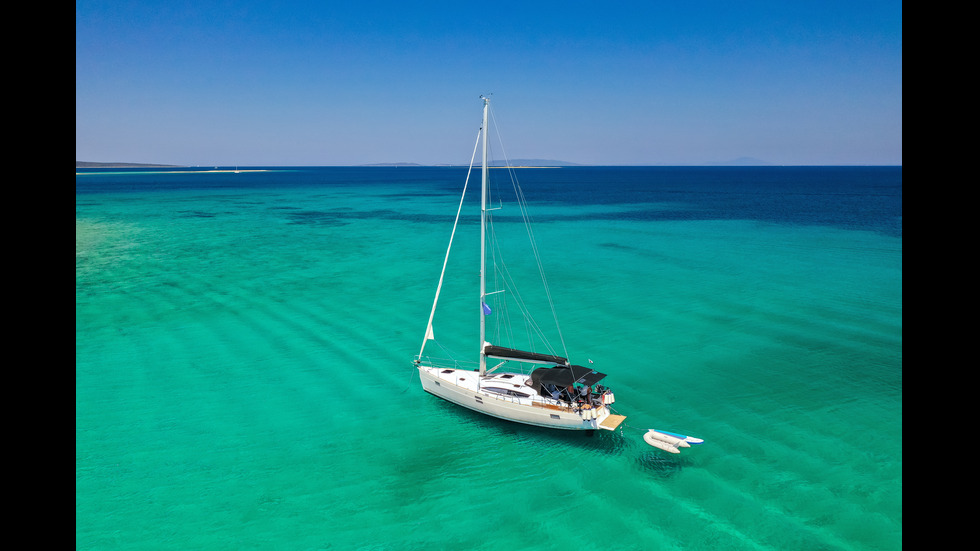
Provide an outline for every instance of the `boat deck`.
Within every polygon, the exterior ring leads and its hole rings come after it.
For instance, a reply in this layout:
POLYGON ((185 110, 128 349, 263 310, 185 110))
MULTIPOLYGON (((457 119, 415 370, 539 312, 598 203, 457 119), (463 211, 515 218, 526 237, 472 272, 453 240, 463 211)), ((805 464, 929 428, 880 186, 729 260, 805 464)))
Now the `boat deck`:
MULTIPOLYGON (((490 399, 498 403, 503 402, 552 412, 551 417, 556 419, 558 414, 572 414, 583 419, 593 419, 593 427, 605 430, 615 430, 626 417, 613 414, 605 405, 605 401, 597 394, 591 412, 589 406, 582 407, 582 403, 574 404, 548 396, 543 396, 530 386, 531 378, 528 374, 509 372, 492 373, 481 378, 476 370, 456 365, 435 365, 424 361, 419 367, 438 380, 482 398, 477 399, 478 403, 483 404, 482 399, 490 399)), ((467 405, 467 398, 457 398, 457 403, 467 405)))

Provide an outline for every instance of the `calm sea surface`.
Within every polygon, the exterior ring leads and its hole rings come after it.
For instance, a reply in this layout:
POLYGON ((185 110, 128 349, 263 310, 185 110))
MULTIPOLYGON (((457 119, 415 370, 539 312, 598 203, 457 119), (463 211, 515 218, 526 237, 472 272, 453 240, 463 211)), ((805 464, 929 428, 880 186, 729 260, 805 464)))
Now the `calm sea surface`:
MULTIPOLYGON (((76 171, 76 549, 545 550, 595 546, 612 550, 889 550, 902 548, 902 167, 581 167, 519 170, 570 358, 577 364, 592 359, 616 393, 618 412, 627 416, 622 430, 589 436, 532 428, 480 416, 423 393, 411 362, 421 343, 466 170, 457 168, 268 168, 262 172, 76 171), (706 442, 673 456, 644 444, 641 434, 650 427, 696 435, 706 442)), ((451 310, 434 325, 440 347, 471 352, 477 313, 451 310)), ((469 215, 451 264, 464 274, 447 280, 446 292, 472 286, 477 270, 469 215)))

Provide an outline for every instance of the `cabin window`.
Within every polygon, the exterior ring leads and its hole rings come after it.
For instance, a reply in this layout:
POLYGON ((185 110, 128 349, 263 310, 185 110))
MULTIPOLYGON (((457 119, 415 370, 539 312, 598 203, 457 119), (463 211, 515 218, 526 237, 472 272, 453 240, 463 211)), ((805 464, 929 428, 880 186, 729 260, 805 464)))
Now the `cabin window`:
POLYGON ((498 394, 516 397, 523 398, 531 397, 530 395, 525 393, 502 388, 496 387, 483 387, 482 390, 493 393, 498 394))
POLYGON ((556 414, 552 414, 549 416, 553 419, 560 419, 560 416, 556 414))

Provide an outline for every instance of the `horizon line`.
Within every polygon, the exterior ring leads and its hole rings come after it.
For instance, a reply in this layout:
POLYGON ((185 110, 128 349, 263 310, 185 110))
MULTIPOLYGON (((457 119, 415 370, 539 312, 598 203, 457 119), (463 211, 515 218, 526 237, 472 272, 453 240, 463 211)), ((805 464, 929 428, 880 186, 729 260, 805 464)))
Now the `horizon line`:
MULTIPOLYGON (((406 162, 386 163, 366 163, 346 164, 342 163, 320 164, 172 164, 150 163, 76 161, 76 168, 133 168, 146 167, 169 168, 206 168, 287 167, 352 167, 375 168, 430 168, 441 167, 452 168, 469 167, 469 163, 434 163, 430 164, 406 162)), ((583 164, 579 163, 559 162, 555 164, 527 164, 495 165, 487 168, 565 168, 588 167, 819 167, 902 167, 903 163, 828 163, 812 164, 808 163, 792 164, 760 163, 652 163, 583 164)))

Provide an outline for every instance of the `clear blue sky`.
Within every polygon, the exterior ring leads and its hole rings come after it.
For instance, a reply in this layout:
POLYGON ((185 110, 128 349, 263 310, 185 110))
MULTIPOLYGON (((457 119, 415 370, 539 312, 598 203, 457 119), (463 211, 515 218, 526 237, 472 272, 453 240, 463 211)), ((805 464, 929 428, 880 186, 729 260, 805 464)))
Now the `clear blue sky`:
POLYGON ((202 165, 337 165, 388 162, 446 163, 468 161, 479 124, 482 94, 490 93, 508 157, 564 160, 585 164, 702 164, 750 157, 777 164, 902 164, 902 5, 900 1, 774 0, 770 1, 656 0, 475 2, 340 0, 298 1, 76 0, 76 160, 202 165))

